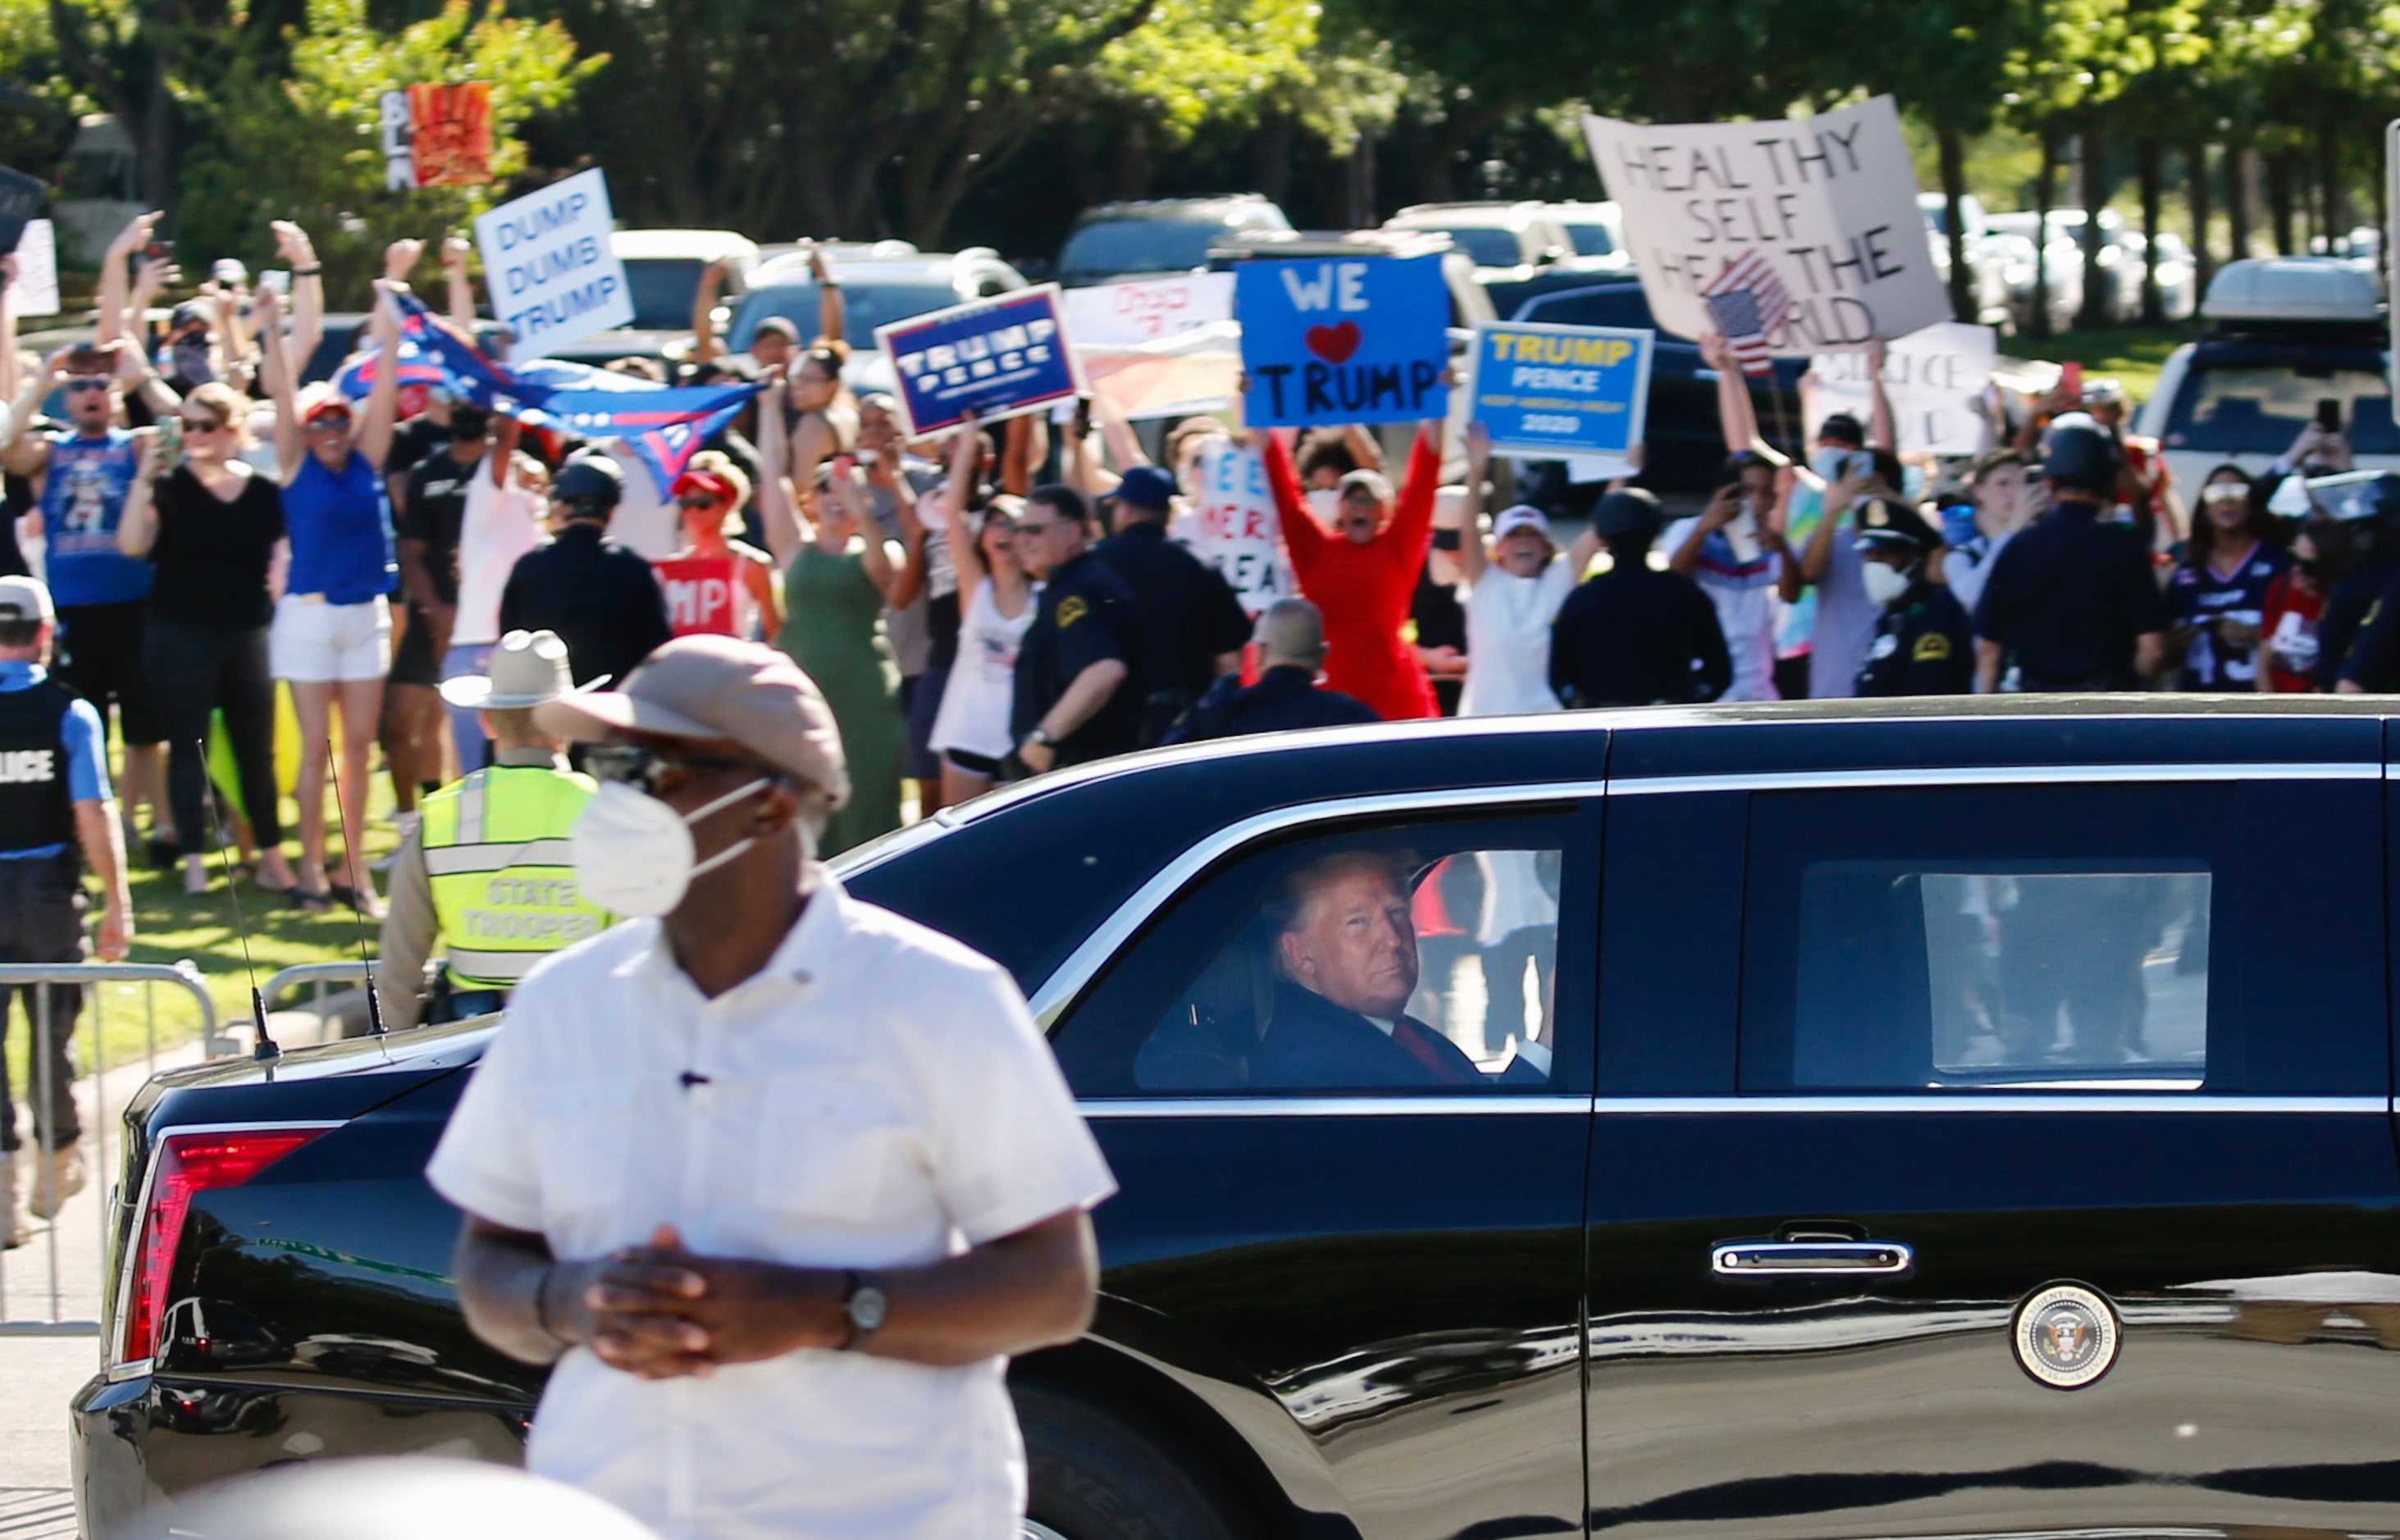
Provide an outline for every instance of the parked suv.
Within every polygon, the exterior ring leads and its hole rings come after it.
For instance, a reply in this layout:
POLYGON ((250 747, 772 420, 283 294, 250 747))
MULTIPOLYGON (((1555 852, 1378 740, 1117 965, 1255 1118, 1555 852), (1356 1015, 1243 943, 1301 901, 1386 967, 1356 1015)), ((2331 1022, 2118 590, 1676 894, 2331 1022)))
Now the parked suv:
POLYGON ((1076 221, 1056 261, 1054 277, 1069 287, 1187 272, 1205 267, 1210 249, 1232 238, 1271 239, 1293 229, 1280 207, 1258 193, 1216 197, 1155 199, 1109 203, 1085 211, 1076 221))
POLYGON ((2161 371, 2158 387, 2136 417, 2135 431, 2157 438, 2180 484, 2195 487, 2214 466, 2231 461, 2256 476, 2270 469, 2326 402, 2331 402, 2361 470, 2400 470, 2400 429, 2393 425, 2388 333, 2377 281, 2352 263, 2326 257, 2280 257, 2230 262, 2214 277, 2201 312, 2212 324, 2199 341, 2176 348, 2161 371))
MULTIPOLYGON (((1097 1212, 1102 1300, 1084 1340, 1013 1364, 1039 1533, 1070 1540, 1417 1540, 1427 1536, 2390 1533, 2400 1518, 2400 1177, 2391 1111, 2386 702, 2254 695, 1800 703, 1402 724, 1238 740, 1038 778, 839 859, 845 887, 993 956, 1027 991, 1121 1187, 1097 1212), (1411 1017, 1472 1068, 1433 1083, 1317 1082, 1276 1045, 1327 1009, 1276 971, 1277 933, 1316 876, 1368 867, 1411 891, 1411 1017), (2260 838, 2263 828, 2344 831, 2340 838, 2260 838)), ((410 1451, 515 1459, 543 1377, 481 1344, 459 1317, 448 1262, 458 1219, 420 1173, 496 1025, 488 1021, 162 1075, 127 1109, 104 1368, 73 1401, 76 1490, 86 1533, 112 1533, 143 1502, 274 1463, 410 1451)))

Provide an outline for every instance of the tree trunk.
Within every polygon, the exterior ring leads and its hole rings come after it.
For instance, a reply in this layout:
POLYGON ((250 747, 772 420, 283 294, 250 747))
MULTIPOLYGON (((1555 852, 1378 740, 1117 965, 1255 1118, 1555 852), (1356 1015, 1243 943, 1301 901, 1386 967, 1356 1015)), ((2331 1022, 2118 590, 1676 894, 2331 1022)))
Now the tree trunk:
POLYGON ((2163 320, 2163 307, 2155 272, 2159 245, 2163 173, 2161 146, 2156 138, 2146 136, 2137 141, 2137 170, 2145 245, 2145 256, 2140 294, 2140 317, 2145 325, 2158 325, 2163 320))
POLYGON ((2229 146, 2224 157, 2226 177, 2230 232, 2229 261, 2247 258, 2251 254, 2253 195, 2257 173, 2256 152, 2246 146, 2237 150, 2229 146))
POLYGON ((2389 191, 2392 168, 2378 165, 2369 179, 2373 193, 2372 209, 2379 240, 2388 241, 2390 226, 2390 207, 2389 191))
POLYGON ((2209 239, 2211 211, 2207 144, 2196 142, 2187 144, 2184 153, 2188 209, 2190 218, 2190 239, 2195 267, 2195 291, 2203 295, 2213 274, 2213 261, 2209 239))
POLYGON ((1252 184, 1267 199, 1280 206, 1287 202, 1291 182, 1291 162, 1294 139, 1292 116, 1289 113, 1278 111, 1267 114, 1252 139, 1253 170, 1252 184))
POLYGON ((1127 119, 1118 123, 1111 177, 1111 198, 1120 200, 1144 199, 1150 195, 1153 175, 1153 166, 1146 126, 1139 121, 1127 119))
POLYGON ((2322 211, 2322 229, 2329 254, 2337 254, 2352 225, 2347 191, 2341 175, 2340 154, 2341 140, 2334 127, 2328 124, 2318 135, 2318 157, 2322 211))
POLYGON ((2286 256, 2295 254, 2293 193, 2291 158, 2287 152, 2278 151, 2265 157, 2265 188, 2273 239, 2278 253, 2286 256))
POLYGON ((2033 238, 2035 249, 2034 279, 2029 311, 2024 324, 2028 336, 2046 339, 2052 334, 2050 296, 2050 276, 2047 266, 2048 223, 2054 197, 2059 148, 2055 130, 2045 126, 2040 136, 2040 163, 2036 190, 2037 220, 2033 238))
POLYGON ((1980 321, 1980 297, 1968 261, 1961 214, 1961 200, 1965 191, 1964 153, 1963 137, 1954 129, 1938 129, 1938 144, 1950 262, 1949 286, 1955 320, 1972 324, 1980 321))
POLYGON ((1370 132, 1360 130, 1346 163, 1347 225, 1354 229, 1366 229, 1378 224, 1376 189, 1377 172, 1374 137, 1370 132))
POLYGON ((2101 214, 2106 206, 2108 184, 2106 170, 2107 148, 2103 136, 2093 125, 2087 123, 2080 137, 2079 196, 2086 215, 2080 233, 2083 281, 2081 304, 2074 324, 2084 329, 2106 327, 2115 320, 2115 296, 2099 260, 2102 245, 2101 214))

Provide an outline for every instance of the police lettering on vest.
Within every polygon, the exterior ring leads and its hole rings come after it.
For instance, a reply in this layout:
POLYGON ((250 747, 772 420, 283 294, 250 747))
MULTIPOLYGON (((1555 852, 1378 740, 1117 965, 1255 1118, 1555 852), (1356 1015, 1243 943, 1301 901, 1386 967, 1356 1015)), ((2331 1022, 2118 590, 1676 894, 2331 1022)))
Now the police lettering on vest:
POLYGON ((62 734, 74 694, 54 680, 47 679, 20 690, 0 691, 0 851, 26 851, 59 845, 75 851, 76 833, 62 734))

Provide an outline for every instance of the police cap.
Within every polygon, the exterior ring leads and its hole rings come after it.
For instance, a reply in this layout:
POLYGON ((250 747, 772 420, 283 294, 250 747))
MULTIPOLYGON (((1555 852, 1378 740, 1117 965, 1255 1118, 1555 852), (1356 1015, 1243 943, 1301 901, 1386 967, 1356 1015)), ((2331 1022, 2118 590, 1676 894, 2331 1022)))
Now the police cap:
POLYGON ((602 457, 580 456, 569 459, 560 470, 552 482, 551 496, 554 502, 571 503, 587 502, 605 510, 613 510, 621 500, 623 490, 623 473, 614 461, 602 457))
POLYGON ((2052 430, 2043 463, 2043 471, 2050 479, 2103 487, 2114 483, 2118 466, 2118 451, 2114 440, 2102 429, 2079 423, 2056 427, 2052 430))
POLYGON ((1663 515, 1658 500, 1652 493, 1640 487, 1613 492, 1602 497, 1596 506, 1591 516, 1591 532, 1602 538, 1615 538, 1631 535, 1656 536, 1663 525, 1663 515))
POLYGON ((1902 551, 1921 558, 1942 543, 1942 537, 1915 506, 1897 499, 1877 497, 1862 499, 1854 509, 1854 521, 1858 529, 1856 544, 1860 552, 1902 551))

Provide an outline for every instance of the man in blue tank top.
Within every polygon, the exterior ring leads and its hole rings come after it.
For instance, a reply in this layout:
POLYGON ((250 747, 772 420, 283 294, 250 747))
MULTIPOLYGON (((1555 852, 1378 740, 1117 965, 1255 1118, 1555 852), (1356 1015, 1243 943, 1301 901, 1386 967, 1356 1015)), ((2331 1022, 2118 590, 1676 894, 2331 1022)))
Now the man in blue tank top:
POLYGON ((135 392, 162 417, 177 411, 181 401, 131 346, 115 342, 101 347, 75 345, 54 351, 26 394, 15 403, 0 461, 9 472, 30 479, 42 518, 47 579, 58 610, 59 680, 94 705, 104 722, 113 704, 125 751, 123 813, 130 844, 135 804, 150 805, 153 842, 176 840, 164 794, 164 729, 143 663, 143 631, 151 581, 150 565, 119 552, 116 531, 140 456, 136 433, 116 426, 121 394, 135 392), (39 433, 26 431, 39 405, 63 381, 70 427, 39 433))

